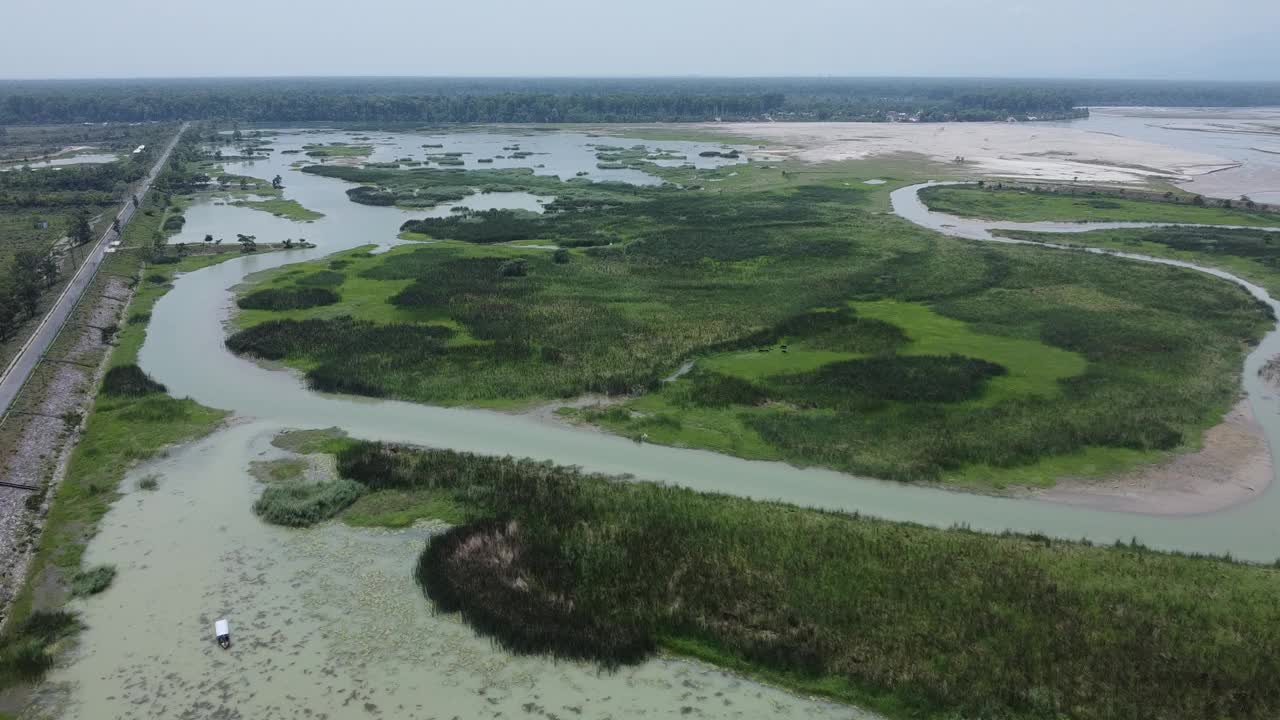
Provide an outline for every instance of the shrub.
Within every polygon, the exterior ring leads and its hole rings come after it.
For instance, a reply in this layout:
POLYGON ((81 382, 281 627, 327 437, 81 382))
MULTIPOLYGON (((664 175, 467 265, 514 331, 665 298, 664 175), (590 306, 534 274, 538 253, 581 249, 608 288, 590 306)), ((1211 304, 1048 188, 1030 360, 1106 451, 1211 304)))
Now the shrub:
POLYGON ((499 275, 503 277, 525 277, 528 273, 528 262, 524 259, 512 259, 504 262, 499 266, 498 271, 499 275))
POLYGON ((78 572, 71 581, 72 595, 79 597, 85 597, 100 593, 109 587, 116 574, 116 568, 111 565, 100 565, 89 569, 78 572))
POLYGON ((12 681, 31 682, 39 680, 53 665, 53 658, 48 651, 48 646, 79 629, 80 625, 75 615, 65 611, 41 611, 34 612, 10 631, 0 638, 0 688, 12 681))
POLYGON ((255 291, 237 299, 237 304, 240 308, 279 311, 295 310, 335 304, 342 299, 335 291, 322 287, 305 287, 301 288, 271 288, 255 291))
POLYGON ((146 311, 131 314, 128 319, 128 324, 133 325, 145 324, 149 322, 151 318, 151 312, 146 311))
POLYGON ((138 397, 154 393, 166 393, 167 389, 164 385, 154 380, 139 367, 134 364, 112 367, 104 376, 102 391, 107 394, 113 395, 138 397))
POLYGON ((253 511, 268 523, 293 527, 306 527, 331 518, 356 501, 364 491, 364 486, 351 480, 342 479, 334 481, 315 483, 289 481, 268 485, 253 506, 253 511))

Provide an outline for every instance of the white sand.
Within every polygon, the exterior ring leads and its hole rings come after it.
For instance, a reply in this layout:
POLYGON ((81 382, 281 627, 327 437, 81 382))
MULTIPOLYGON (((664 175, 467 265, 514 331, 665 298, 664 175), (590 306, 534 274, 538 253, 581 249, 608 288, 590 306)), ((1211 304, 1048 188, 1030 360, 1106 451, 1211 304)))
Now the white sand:
POLYGON ((1122 137, 1036 123, 734 123, 703 126, 784 146, 751 153, 761 159, 789 158, 807 162, 825 162, 917 153, 947 166, 953 173, 1033 179, 1072 179, 1091 182, 1142 182, 1152 178, 1181 182, 1198 175, 1236 166, 1235 162, 1219 157, 1122 137), (953 162, 958 155, 966 159, 962 165, 953 162))

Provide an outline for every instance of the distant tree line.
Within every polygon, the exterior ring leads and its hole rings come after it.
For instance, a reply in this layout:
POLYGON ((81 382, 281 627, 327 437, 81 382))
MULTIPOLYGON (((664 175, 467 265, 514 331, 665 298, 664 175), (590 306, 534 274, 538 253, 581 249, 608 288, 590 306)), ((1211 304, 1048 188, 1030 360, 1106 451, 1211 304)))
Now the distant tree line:
POLYGON ((374 79, 291 79, 104 81, 0 81, 0 123, 125 122, 188 119, 295 122, 314 120, 443 123, 500 122, 529 123, 742 120, 887 120, 895 113, 921 120, 991 120, 1011 116, 1064 117, 1076 114, 1077 101, 1069 92, 1030 84, 978 83, 967 81, 854 81, 796 79, 718 80, 654 79, 622 80, 374 79))

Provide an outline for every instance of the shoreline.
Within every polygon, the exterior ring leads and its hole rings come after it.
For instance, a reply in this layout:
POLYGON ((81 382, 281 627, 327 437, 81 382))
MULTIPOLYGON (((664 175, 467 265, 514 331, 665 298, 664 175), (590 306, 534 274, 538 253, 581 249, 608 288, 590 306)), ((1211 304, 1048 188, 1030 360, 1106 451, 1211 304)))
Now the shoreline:
POLYGON ((1254 415, 1248 399, 1240 399, 1225 415, 1222 422, 1205 432, 1201 449, 1176 455, 1165 460, 1101 479, 1061 478, 1052 488, 1028 491, 1024 497, 1052 503, 1107 511, 1162 516, 1187 516, 1213 513, 1250 502, 1262 496, 1272 484, 1274 468, 1268 443, 1254 415))

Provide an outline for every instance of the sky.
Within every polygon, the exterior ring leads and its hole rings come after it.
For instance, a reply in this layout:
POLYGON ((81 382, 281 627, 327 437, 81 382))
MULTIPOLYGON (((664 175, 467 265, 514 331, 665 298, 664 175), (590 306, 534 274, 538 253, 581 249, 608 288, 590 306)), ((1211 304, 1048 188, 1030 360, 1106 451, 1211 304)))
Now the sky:
POLYGON ((0 23, 9 29, 0 45, 0 78, 319 76, 961 76, 1280 80, 1280 0, 671 0, 205 0, 0 0, 0 23))

